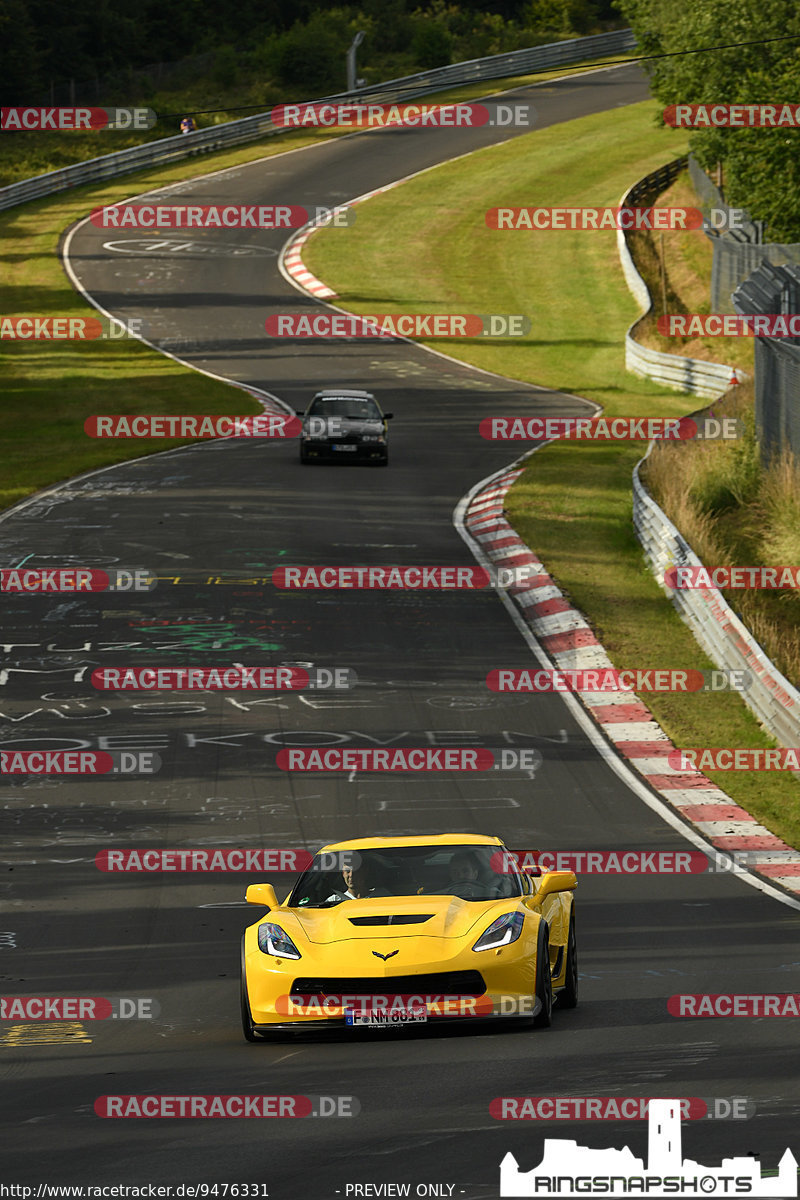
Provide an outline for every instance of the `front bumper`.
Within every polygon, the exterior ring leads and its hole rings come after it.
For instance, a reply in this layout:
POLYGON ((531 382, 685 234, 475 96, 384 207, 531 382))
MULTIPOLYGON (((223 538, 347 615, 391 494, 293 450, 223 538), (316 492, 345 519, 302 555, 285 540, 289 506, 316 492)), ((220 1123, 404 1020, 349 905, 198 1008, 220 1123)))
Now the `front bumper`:
POLYGON ((387 456, 387 444, 365 443, 358 441, 339 440, 329 441, 321 439, 306 442, 301 442, 301 450, 304 457, 310 460, 383 461, 387 456), (336 449, 337 445, 345 449, 336 449))
POLYGON ((381 1033, 390 1030, 407 1034, 410 1029, 419 1032, 432 1027, 485 1027, 498 1023, 528 1022, 540 1012, 541 1002, 534 997, 528 998, 530 1005, 525 1012, 493 1012, 476 1016, 429 1016, 428 1022, 403 1025, 388 1025, 383 1028, 352 1027, 347 1025, 344 1014, 332 1015, 324 1019, 312 1019, 254 1024, 254 1031, 263 1036, 278 1033, 289 1034, 347 1032, 348 1036, 381 1033))

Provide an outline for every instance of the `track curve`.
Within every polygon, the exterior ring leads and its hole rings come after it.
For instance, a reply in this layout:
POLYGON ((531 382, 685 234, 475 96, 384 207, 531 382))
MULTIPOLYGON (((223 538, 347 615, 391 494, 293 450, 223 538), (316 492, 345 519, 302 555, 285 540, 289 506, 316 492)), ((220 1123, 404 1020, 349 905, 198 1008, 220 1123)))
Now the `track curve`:
MULTIPOLYGON (((157 750, 165 765, 155 778, 6 787, 8 924, 17 947, 5 953, 7 994, 153 995, 161 1008, 155 1020, 95 1024, 50 1046, 7 1044, 5 1074, 12 1099, 13 1144, 5 1151, 5 1179, 84 1183, 264 1182, 273 1197, 335 1198, 353 1184, 442 1183, 470 1200, 497 1195, 499 1162, 510 1149, 525 1168, 540 1160, 542 1129, 492 1120, 488 1104, 501 1095, 749 1096, 758 1106, 753 1121, 684 1126, 685 1153, 706 1163, 751 1148, 772 1166, 795 1134, 798 1104, 792 1021, 682 1023, 667 1015, 666 997, 674 992, 799 991, 798 914, 724 876, 584 877, 579 888, 583 1001, 577 1011, 557 1014, 551 1031, 448 1032, 348 1042, 336 1037, 249 1047, 238 1030, 238 940, 249 914, 240 903, 247 876, 103 876, 93 865, 97 850, 138 846, 304 846, 350 836, 463 829, 498 834, 515 847, 675 850, 687 845, 619 780, 558 696, 492 696, 482 682, 493 667, 524 662, 527 648, 494 594, 279 593, 268 578, 282 563, 466 563, 451 517, 458 499, 510 456, 475 432, 488 400, 505 413, 577 414, 587 402, 477 372, 407 344, 273 347, 262 336, 267 313, 307 305, 276 270, 281 234, 226 231, 215 254, 104 249, 108 236, 84 222, 69 237, 69 262, 79 284, 109 312, 147 321, 150 341, 190 364, 299 406, 322 384, 369 386, 395 414, 390 470, 300 469, 295 446, 224 442, 192 446, 94 473, 19 505, 0 521, 3 563, 113 565, 156 569, 161 579, 155 593, 71 600, 21 596, 6 602, 7 682, 0 690, 1 744, 157 750), (286 776, 273 765, 278 745, 347 742, 534 746, 544 759, 532 780, 522 773, 429 781, 286 776), (352 695, 251 699, 207 694, 163 700, 93 694, 86 681, 94 665, 178 665, 303 661, 355 668, 362 685, 352 695), (303 1122, 102 1121, 91 1110, 97 1096, 109 1094, 303 1093, 357 1096, 359 1117, 303 1122), (259 253, 224 252, 246 242, 259 253)), ((199 202, 332 204, 515 132, 485 129, 448 132, 395 130, 356 135, 163 190, 199 202)), ((643 99, 647 88, 637 68, 626 66, 529 90, 540 126, 643 99)), ((545 1132, 646 1154, 645 1124, 608 1127, 575 1122, 545 1132)))

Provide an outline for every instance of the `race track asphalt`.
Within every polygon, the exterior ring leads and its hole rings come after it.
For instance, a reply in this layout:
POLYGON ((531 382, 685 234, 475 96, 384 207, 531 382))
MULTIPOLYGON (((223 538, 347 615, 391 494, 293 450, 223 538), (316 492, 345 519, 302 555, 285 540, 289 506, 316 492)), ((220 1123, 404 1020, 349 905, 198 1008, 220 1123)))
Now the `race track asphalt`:
MULTIPOLYGON (((264 337, 267 314, 320 308, 294 290, 276 268, 285 234, 237 230, 193 235, 194 248, 130 231, 116 239, 84 222, 70 237, 69 262, 83 289, 115 316, 143 318, 148 339, 191 365, 263 390, 298 408, 322 385, 367 387, 393 413, 389 469, 299 465, 296 445, 253 441, 202 443, 93 474, 17 508, 0 522, 2 564, 115 566, 156 571, 155 592, 81 597, 4 597, 0 741, 3 747, 156 750, 163 767, 154 777, 4 782, 3 994, 153 997, 160 1010, 155 1019, 96 1022, 57 1031, 58 1042, 36 1045, 30 1025, 6 1036, 2 1054, 7 1130, 4 1183, 260 1183, 278 1200, 334 1200, 365 1184, 451 1185, 466 1200, 497 1196, 500 1160, 511 1149, 524 1169, 539 1162, 544 1135, 646 1154, 647 1124, 496 1122, 488 1110, 495 1096, 747 1096, 757 1107, 752 1120, 684 1123, 684 1152, 706 1164, 753 1150, 772 1168, 798 1131, 797 1023, 790 1020, 676 1020, 666 1010, 671 993, 800 991, 799 913, 732 877, 582 876, 578 890, 582 1000, 576 1011, 556 1013, 552 1029, 429 1030, 421 1035, 331 1036, 245 1045, 238 1016, 239 938, 258 913, 241 903, 250 875, 104 875, 93 863, 99 849, 136 847, 310 847, 352 836, 459 831, 499 834, 512 848, 686 850, 691 847, 611 771, 558 695, 497 696, 483 683, 489 669, 532 664, 530 652, 494 592, 280 592, 270 581, 274 567, 292 564, 472 564, 451 517, 463 494, 514 457, 514 449, 480 439, 477 422, 486 414, 574 415, 588 411, 585 400, 485 375, 404 342, 279 343, 264 337), (423 777, 288 775, 274 765, 281 744, 534 746, 543 756, 537 771, 423 777), (350 693, 269 696, 105 694, 92 690, 88 675, 96 666, 227 665, 234 662, 355 668, 360 686, 350 693), (358 1098, 359 1116, 297 1121, 103 1120, 92 1109, 99 1095, 152 1094, 326 1094, 358 1098)), ((371 131, 190 181, 163 196, 200 203, 334 204, 524 130, 371 131)), ((636 102, 648 94, 640 68, 629 65, 515 93, 536 105, 538 128, 636 102)), ((292 877, 275 879, 283 896, 292 877)))

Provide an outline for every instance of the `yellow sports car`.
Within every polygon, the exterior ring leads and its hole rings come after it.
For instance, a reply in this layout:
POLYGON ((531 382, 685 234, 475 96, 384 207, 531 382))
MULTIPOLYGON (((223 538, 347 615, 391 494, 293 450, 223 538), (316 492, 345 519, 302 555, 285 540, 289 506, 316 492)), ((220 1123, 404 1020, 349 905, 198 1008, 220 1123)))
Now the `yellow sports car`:
POLYGON ((270 1033, 336 1027, 394 1028, 426 1022, 527 1016, 534 1026, 550 1026, 554 994, 561 1008, 575 1007, 579 995, 572 872, 523 873, 498 837, 455 834, 451 835, 357 839, 322 848, 281 905, 269 883, 252 884, 246 891, 246 901, 263 906, 269 911, 244 932, 241 956, 241 1006, 244 1037, 250 1042, 270 1033))

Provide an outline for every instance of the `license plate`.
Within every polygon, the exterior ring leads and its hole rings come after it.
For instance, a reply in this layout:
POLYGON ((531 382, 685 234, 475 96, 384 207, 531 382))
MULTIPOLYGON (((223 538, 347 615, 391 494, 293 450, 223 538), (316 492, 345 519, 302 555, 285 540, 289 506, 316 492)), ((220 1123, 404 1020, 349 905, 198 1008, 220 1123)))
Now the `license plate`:
POLYGON ((402 1026, 415 1023, 426 1023, 428 1016, 426 1008, 413 1007, 415 1008, 395 1008, 390 1011, 386 1010, 346 1010, 346 1025, 370 1028, 388 1028, 402 1026))
POLYGON ((354 444, 333 444, 330 448, 334 451, 345 452, 355 452, 358 447, 354 444))

